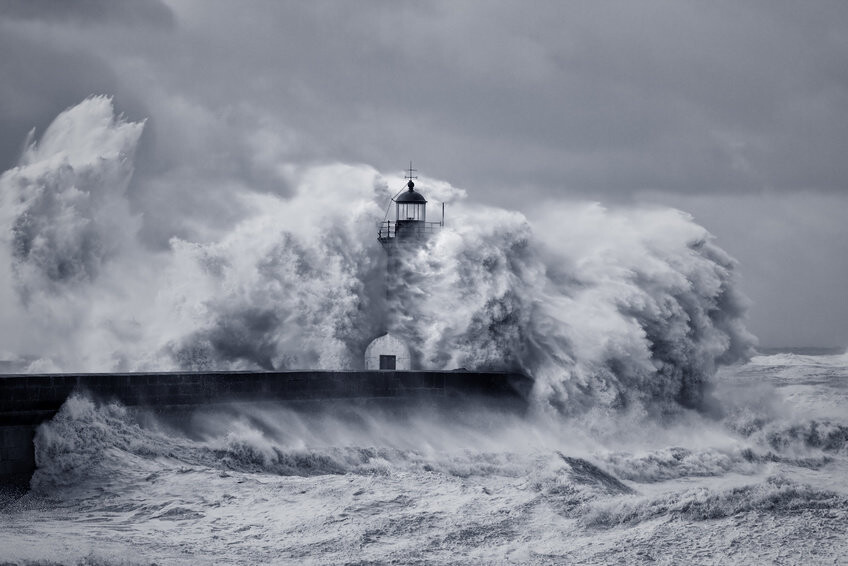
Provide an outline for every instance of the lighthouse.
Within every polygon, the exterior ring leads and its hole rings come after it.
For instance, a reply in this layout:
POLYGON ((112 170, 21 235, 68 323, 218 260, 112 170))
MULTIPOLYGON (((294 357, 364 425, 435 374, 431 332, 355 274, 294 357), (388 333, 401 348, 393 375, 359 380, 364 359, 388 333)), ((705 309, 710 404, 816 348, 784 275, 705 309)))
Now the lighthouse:
POLYGON ((404 307, 406 303, 401 295, 404 290, 405 284, 400 273, 400 267, 404 254, 414 253, 424 246, 428 238, 439 231, 444 225, 444 203, 442 206, 440 222, 427 222, 427 201, 423 194, 415 189, 415 171, 411 162, 405 178, 408 182, 391 200, 385 219, 378 226, 378 239, 387 255, 386 272, 387 304, 391 306, 385 311, 384 322, 385 333, 371 342, 365 352, 365 370, 413 370, 409 348, 402 339, 391 332, 397 318, 404 314, 404 307), (394 218, 388 218, 392 212, 394 218))

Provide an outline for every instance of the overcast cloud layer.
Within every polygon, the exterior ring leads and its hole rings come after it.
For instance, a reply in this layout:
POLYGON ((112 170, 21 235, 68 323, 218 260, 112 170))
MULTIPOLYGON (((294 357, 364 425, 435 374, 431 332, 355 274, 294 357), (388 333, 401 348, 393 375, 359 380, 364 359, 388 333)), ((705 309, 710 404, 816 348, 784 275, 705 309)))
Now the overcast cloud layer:
POLYGON ((141 235, 150 248, 164 248, 172 235, 205 242, 219 235, 200 219, 216 214, 223 232, 242 214, 227 196, 237 189, 288 195, 287 168, 322 162, 366 163, 386 172, 399 171, 411 157, 425 173, 467 190, 470 200, 533 211, 553 199, 592 199, 609 206, 668 204, 693 213, 741 263, 743 287, 753 300, 751 327, 765 345, 798 344, 836 346, 848 345, 848 221, 848 3, 834 2, 463 2, 406 3, 378 2, 46 1, 4 1, 0 17, 0 169, 15 165, 31 127, 41 133, 58 113, 92 94, 113 94, 116 107, 133 120, 147 119, 129 195, 136 213, 143 213, 141 235), (155 215, 161 205, 181 214, 155 215))

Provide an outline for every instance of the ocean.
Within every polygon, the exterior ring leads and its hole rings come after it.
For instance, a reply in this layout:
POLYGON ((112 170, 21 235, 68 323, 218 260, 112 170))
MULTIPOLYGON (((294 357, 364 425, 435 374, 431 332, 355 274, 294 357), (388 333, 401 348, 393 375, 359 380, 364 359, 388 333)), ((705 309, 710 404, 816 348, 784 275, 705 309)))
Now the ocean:
POLYGON ((302 411, 274 405, 214 407, 175 423, 154 414, 74 396, 36 435, 38 467, 29 494, 4 500, 0 514, 0 561, 21 564, 563 564, 848 564, 848 354, 795 351, 756 355, 748 362, 720 368, 712 382, 707 407, 661 418, 604 410, 571 417, 540 414, 505 414, 471 402, 465 410, 445 412, 426 407, 397 411, 351 406, 302 411))

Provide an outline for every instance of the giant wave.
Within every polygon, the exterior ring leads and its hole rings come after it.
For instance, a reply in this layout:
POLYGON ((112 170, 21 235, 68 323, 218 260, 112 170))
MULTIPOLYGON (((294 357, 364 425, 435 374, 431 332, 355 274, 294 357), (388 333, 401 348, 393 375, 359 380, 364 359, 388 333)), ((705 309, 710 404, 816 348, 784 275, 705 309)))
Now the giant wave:
MULTIPOLYGON (((228 196, 243 219, 220 237, 196 241, 174 234, 167 250, 152 249, 137 236, 149 216, 171 214, 167 208, 141 209, 127 194, 144 188, 143 180, 132 180, 133 156, 145 125, 116 115, 110 98, 92 97, 60 114, 38 141, 30 140, 18 166, 0 176, 0 199, 2 203, 0 259, 4 264, 2 333, 17 354, 31 356, 30 371, 78 371, 287 368, 353 369, 361 367, 364 347, 382 328, 385 303, 382 254, 372 232, 391 193, 387 180, 371 167, 339 164, 285 168, 286 180, 296 189, 288 197, 241 189, 228 196)), ((754 341, 744 327, 746 299, 738 292, 734 261, 687 214, 671 209, 607 209, 596 203, 558 201, 524 214, 466 203, 466 191, 426 178, 420 183, 433 199, 449 202, 449 226, 417 253, 405 258, 399 277, 404 278, 406 315, 391 330, 408 341, 419 364, 430 369, 518 369, 535 377, 538 404, 569 413, 603 409, 664 412, 701 405, 715 365, 746 358, 754 341)))

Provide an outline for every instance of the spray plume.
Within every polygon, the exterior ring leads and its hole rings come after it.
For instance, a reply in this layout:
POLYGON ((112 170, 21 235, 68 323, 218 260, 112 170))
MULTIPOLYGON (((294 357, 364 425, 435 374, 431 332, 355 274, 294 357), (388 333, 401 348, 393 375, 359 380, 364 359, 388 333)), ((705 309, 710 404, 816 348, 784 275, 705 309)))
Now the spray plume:
POLYGON ((3 279, 2 300, 9 307, 0 322, 7 343, 35 358, 28 370, 94 371, 167 369, 358 369, 366 344, 384 329, 386 309, 403 313, 391 321, 390 330, 406 340, 422 368, 518 369, 535 377, 537 398, 559 409, 697 406, 716 365, 746 357, 754 341, 743 325, 746 301, 736 288, 735 264, 688 215, 669 209, 608 210, 593 203, 552 203, 530 219, 520 213, 463 204, 464 192, 443 182, 420 183, 431 199, 451 200, 449 226, 420 249, 404 256, 391 284, 403 290, 390 298, 404 305, 385 305, 384 261, 374 229, 392 192, 379 173, 367 166, 334 165, 287 169, 288 180, 295 189, 289 198, 243 190, 230 196, 246 212, 241 222, 214 242, 195 242, 173 236, 166 252, 147 249, 137 236, 145 217, 169 210, 131 211, 128 198, 135 150, 145 124, 116 116, 109 97, 93 97, 59 115, 37 143, 30 143, 18 166, 0 176, 2 237, 0 258, 9 269, 3 279))

